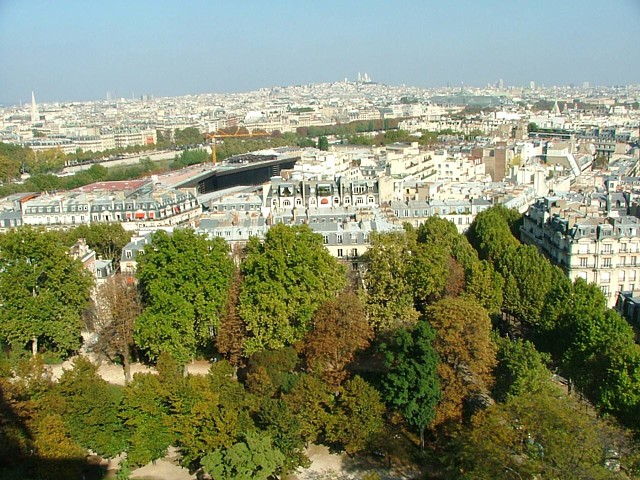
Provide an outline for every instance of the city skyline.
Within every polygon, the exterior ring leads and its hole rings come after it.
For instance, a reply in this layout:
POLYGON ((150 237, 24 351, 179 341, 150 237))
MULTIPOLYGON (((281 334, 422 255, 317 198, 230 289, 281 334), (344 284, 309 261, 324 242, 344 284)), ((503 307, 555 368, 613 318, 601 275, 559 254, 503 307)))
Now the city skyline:
POLYGON ((640 65, 633 63, 634 46, 623 33, 636 31, 640 23, 640 5, 632 0, 617 0, 606 5, 592 0, 557 4, 546 0, 534 3, 494 1, 486 2, 456 1, 433 5, 415 1, 390 4, 380 1, 340 3, 334 0, 313 5, 282 1, 268 3, 248 2, 241 8, 230 4, 216 5, 205 2, 111 2, 107 4, 66 0, 54 4, 41 1, 23 2, 7 0, 0 3, 0 56, 6 66, 0 72, 0 104, 28 103, 34 90, 38 102, 99 100, 110 91, 114 98, 147 95, 159 97, 191 94, 241 92, 276 86, 355 80, 359 72, 367 72, 373 81, 394 85, 405 84, 422 88, 465 85, 482 86, 502 80, 508 86, 528 85, 530 81, 547 85, 612 85, 639 83, 640 65))

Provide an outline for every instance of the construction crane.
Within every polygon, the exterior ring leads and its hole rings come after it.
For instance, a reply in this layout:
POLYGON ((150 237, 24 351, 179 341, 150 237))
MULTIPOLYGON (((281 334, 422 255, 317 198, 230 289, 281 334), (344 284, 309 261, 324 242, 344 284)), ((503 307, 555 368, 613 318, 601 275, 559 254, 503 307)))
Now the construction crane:
POLYGON ((212 162, 214 165, 217 163, 217 159, 216 144, 218 139, 233 138, 269 136, 270 134, 266 132, 259 132, 239 133, 239 127, 235 133, 214 132, 206 134, 206 138, 212 139, 212 162))

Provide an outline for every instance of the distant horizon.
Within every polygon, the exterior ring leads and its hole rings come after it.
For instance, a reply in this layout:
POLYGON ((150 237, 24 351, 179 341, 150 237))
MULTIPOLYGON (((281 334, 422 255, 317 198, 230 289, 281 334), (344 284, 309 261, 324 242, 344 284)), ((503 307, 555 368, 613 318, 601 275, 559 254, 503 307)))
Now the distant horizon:
POLYGON ((505 85, 526 86, 531 81, 547 85, 628 85, 640 82, 640 67, 633 35, 640 28, 640 2, 633 0, 562 2, 543 0, 533 2, 456 0, 435 3, 413 0, 392 3, 381 0, 326 0, 321 3, 296 2, 292 0, 246 1, 241 7, 230 2, 150 0, 95 2, 63 0, 54 3, 44 0, 0 0, 0 101, 6 106, 29 102, 31 90, 42 103, 100 101, 109 91, 119 98, 144 95, 168 97, 214 93, 242 93, 275 86, 335 82, 357 78, 357 72, 367 72, 372 80, 386 85, 410 85, 416 88, 439 88, 445 84, 483 86, 504 80, 505 85))
MULTIPOLYGON (((164 98, 175 98, 191 96, 249 94, 263 89, 282 88, 289 88, 302 86, 328 84, 344 82, 345 78, 340 80, 319 82, 312 82, 300 84, 261 86, 251 90, 227 92, 218 91, 204 92, 195 92, 172 95, 155 95, 151 93, 135 93, 135 97, 114 95, 118 92, 106 92, 102 98, 68 99, 40 100, 37 91, 33 91, 38 105, 50 104, 63 104, 80 103, 103 102, 107 101, 106 94, 111 93, 111 101, 141 101, 141 96, 147 96, 154 100, 164 98)), ((444 85, 425 87, 410 85, 406 83, 396 84, 388 84, 374 81, 368 83, 378 84, 394 88, 400 88, 404 87, 408 89, 434 90, 443 89, 460 90, 460 88, 483 89, 490 87, 486 85, 477 85, 466 82, 462 85, 444 85)), ((19 99, 13 102, 4 102, 0 100, 0 107, 7 108, 30 105, 32 91, 28 91, 27 100, 19 99)), ((571 88, 584 89, 583 85, 571 84, 546 85, 537 83, 534 79, 536 89, 571 88)), ((640 81, 636 83, 624 84, 596 85, 590 84, 588 88, 640 87, 640 81)), ((516 89, 528 89, 530 85, 509 85, 504 83, 503 90, 516 89)), ((357 83, 357 80, 347 79, 348 83, 357 83)))

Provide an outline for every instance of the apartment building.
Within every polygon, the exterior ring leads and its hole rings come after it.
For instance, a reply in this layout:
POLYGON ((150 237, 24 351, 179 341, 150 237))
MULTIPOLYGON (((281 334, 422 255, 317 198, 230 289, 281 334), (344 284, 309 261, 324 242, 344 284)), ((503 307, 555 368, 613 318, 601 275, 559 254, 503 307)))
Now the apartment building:
POLYGON ((534 245, 552 261, 563 269, 572 281, 579 278, 599 286, 607 298, 609 307, 614 308, 619 292, 638 292, 640 288, 640 219, 634 216, 626 215, 628 197, 618 192, 610 195, 597 195, 594 201, 593 196, 585 196, 573 195, 573 201, 558 197, 544 197, 531 206, 524 217, 520 233, 523 243, 534 245))
MULTIPOLYGON (((116 190, 109 188, 87 192, 78 190, 53 194, 44 194, 24 202, 22 206, 22 220, 25 225, 47 226, 53 228, 65 227, 96 222, 119 222, 128 230, 136 230, 141 228, 152 229, 158 227, 182 224, 191 220, 200 214, 201 209, 196 198, 190 193, 155 185, 150 181, 133 190, 116 190)), ((128 184, 128 182, 107 182, 111 184, 116 183, 128 184)))

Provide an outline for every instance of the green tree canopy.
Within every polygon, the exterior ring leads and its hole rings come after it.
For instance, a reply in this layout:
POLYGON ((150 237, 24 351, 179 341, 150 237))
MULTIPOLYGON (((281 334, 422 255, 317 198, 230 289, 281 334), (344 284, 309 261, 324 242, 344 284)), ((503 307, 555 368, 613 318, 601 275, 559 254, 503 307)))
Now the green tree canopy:
POLYGON ((280 469, 286 460, 283 454, 274 446, 271 438, 268 434, 261 432, 252 432, 246 434, 242 440, 225 449, 216 449, 203 458, 202 462, 205 472, 211 474, 215 479, 224 480, 244 480, 248 479, 267 480, 280 469))
POLYGON ((419 316, 414 306, 413 286, 409 283, 410 251, 415 245, 413 239, 404 232, 371 234, 371 247, 363 257, 368 263, 368 268, 363 279, 366 287, 365 303, 370 323, 378 330, 392 330, 398 327, 413 325, 419 316))
POLYGON ((66 424, 69 428, 71 435, 81 446, 91 449, 105 458, 112 458, 124 450, 126 436, 118 414, 118 410, 121 399, 120 391, 111 386, 97 374, 97 367, 88 360, 82 357, 77 357, 74 361, 73 369, 64 372, 54 389, 54 393, 59 394, 62 399, 62 414, 66 424))
POLYGON ((368 447, 377 435, 382 431, 383 423, 383 415, 385 408, 378 391, 359 376, 353 378, 345 383, 336 399, 334 407, 327 429, 326 434, 329 441, 336 442, 342 445, 348 453, 355 453, 363 450, 368 447))
POLYGON ((151 359, 156 359, 163 350, 170 353, 181 362, 185 362, 194 356, 196 347, 209 347, 215 337, 227 299, 234 267, 228 252, 230 248, 222 238, 210 240, 187 229, 177 229, 171 234, 161 231, 155 233, 150 244, 145 247, 144 253, 140 258, 137 274, 143 303, 145 310, 137 323, 135 336, 138 346, 146 352, 151 359))
POLYGON ((616 479, 621 475, 605 468, 605 454, 614 450, 621 454, 623 462, 627 460, 624 454, 628 453, 629 442, 624 435, 603 421, 593 417, 572 399, 561 393, 538 392, 523 394, 512 398, 504 404, 495 404, 474 417, 470 431, 466 431, 459 436, 462 448, 458 455, 455 467, 450 478, 476 480, 527 478, 598 479, 616 479))
POLYGON ((34 355, 38 350, 39 345, 64 353, 78 349, 81 341, 80 332, 83 324, 81 315, 88 302, 93 280, 91 275, 78 260, 73 260, 55 234, 24 227, 0 236, 0 321, 0 335, 15 348, 22 349, 30 342, 34 355))
POLYGON ((514 229, 520 218, 517 212, 509 210, 502 206, 494 206, 478 214, 469 228, 467 232, 467 236, 471 244, 477 251, 481 259, 485 259, 495 264, 498 259, 508 247, 517 247, 519 243, 518 239, 512 234, 512 226, 514 229))
POLYGON ((440 385, 437 371, 438 367, 438 356, 432 344, 435 338, 435 333, 427 322, 419 321, 412 330, 400 329, 395 333, 390 343, 380 345, 385 358, 384 363, 386 371, 381 381, 383 397, 389 407, 401 413, 407 424, 417 429, 420 435, 421 444, 424 448, 424 429, 435 419, 435 408, 441 396, 440 385))
POLYGON ((316 311, 323 302, 337 295, 346 286, 345 268, 324 248, 321 236, 313 232, 306 226, 286 226, 279 223, 267 232, 263 243, 253 237, 247 245, 247 256, 241 266, 244 281, 240 297, 239 313, 245 322, 249 336, 245 344, 245 352, 249 354, 268 348, 275 349, 300 341, 311 327, 311 320, 316 311))
POLYGON ((550 371, 545 367, 545 362, 548 358, 540 354, 531 342, 520 339, 513 341, 506 338, 502 338, 497 341, 498 348, 497 359, 498 363, 495 372, 496 382, 494 388, 495 400, 502 401, 515 396, 537 393, 549 388, 551 375, 550 371))
POLYGON ((148 373, 142 374, 138 373, 134 375, 133 381, 125 387, 120 412, 120 416, 127 433, 128 442, 127 451, 127 460, 131 466, 142 466, 152 461, 165 456, 168 446, 175 442, 175 435, 171 429, 170 402, 171 392, 167 389, 159 375, 148 373))
POLYGON ((88 246, 96 251, 97 255, 105 259, 113 260, 118 264, 123 249, 131 239, 132 233, 124 230, 120 223, 92 223, 79 226, 65 233, 65 243, 70 247, 80 238, 84 238, 88 246))

